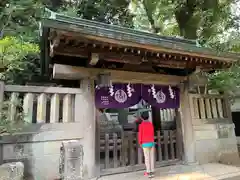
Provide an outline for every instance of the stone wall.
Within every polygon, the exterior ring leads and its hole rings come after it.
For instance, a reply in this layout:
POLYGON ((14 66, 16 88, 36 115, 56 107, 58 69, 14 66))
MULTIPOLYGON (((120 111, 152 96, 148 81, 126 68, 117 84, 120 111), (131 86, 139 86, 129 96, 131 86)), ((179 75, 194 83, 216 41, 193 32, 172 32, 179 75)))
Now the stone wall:
POLYGON ((231 114, 230 103, 228 97, 224 95, 220 94, 208 94, 206 91, 204 94, 200 94, 189 93, 187 86, 185 84, 185 88, 181 88, 181 118, 183 135, 183 139, 185 158, 186 163, 191 164, 196 162, 201 164, 215 162, 229 164, 239 164, 240 162, 238 151, 237 143, 237 139, 234 131, 235 127, 232 120, 231 114))
POLYGON ((61 124, 55 123, 57 124, 53 124, 31 125, 31 129, 25 129, 25 134, 19 135, 13 137, 9 136, 2 137, 1 143, 3 143, 3 158, 4 162, 18 161, 22 161, 25 166, 25 176, 30 177, 30 179, 39 180, 53 180, 59 178, 59 170, 60 152, 60 148, 63 141, 72 140, 80 140, 80 142, 83 142, 83 132, 80 130, 82 125, 81 123, 67 123, 61 124))
POLYGON ((196 160, 201 164, 212 162, 217 162, 227 164, 239 164, 239 158, 237 145, 237 141, 234 130, 234 124, 229 124, 218 123, 214 124, 203 124, 198 126, 194 126, 194 130, 196 153, 196 160))
POLYGON ((96 166, 96 143, 95 139, 96 133, 96 110, 94 104, 94 81, 89 79, 83 79, 80 88, 47 87, 39 86, 29 86, 7 85, 0 81, 0 103, 4 101, 4 95, 6 92, 11 95, 6 96, 5 99, 10 96, 11 105, 9 108, 9 116, 11 121, 16 121, 16 116, 19 109, 23 109, 23 117, 26 122, 28 122, 28 126, 13 136, 6 136, 0 137, 0 164, 2 160, 5 162, 20 161, 24 162, 25 168, 25 174, 35 180, 53 180, 59 178, 60 147, 63 141, 75 140, 79 140, 84 152, 83 169, 84 178, 96 177, 98 174, 96 166), (18 98, 23 97, 23 106, 20 108, 14 103, 18 98), (18 96, 20 92, 21 96, 18 96))

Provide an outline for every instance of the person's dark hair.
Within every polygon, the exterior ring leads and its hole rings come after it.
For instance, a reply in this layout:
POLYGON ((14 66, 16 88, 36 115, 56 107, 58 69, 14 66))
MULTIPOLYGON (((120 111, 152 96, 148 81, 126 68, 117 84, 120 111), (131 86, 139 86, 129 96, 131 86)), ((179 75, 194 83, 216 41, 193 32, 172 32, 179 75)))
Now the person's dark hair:
POLYGON ((148 120, 149 118, 149 113, 146 111, 145 111, 141 113, 141 118, 144 120, 148 120))

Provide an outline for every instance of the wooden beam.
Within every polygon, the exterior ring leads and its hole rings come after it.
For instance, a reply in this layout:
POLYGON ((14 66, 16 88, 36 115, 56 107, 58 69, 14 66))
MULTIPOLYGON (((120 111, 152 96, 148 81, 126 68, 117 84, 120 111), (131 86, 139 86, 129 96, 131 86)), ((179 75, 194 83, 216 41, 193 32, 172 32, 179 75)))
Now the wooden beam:
POLYGON ((125 71, 116 70, 104 69, 92 68, 88 68, 73 66, 58 64, 54 64, 53 69, 53 78, 56 79, 66 79, 77 80, 85 78, 96 79, 96 76, 100 73, 110 73, 111 75, 111 79, 113 82, 132 83, 157 84, 159 84, 176 85, 185 80, 186 78, 187 77, 179 76, 167 75, 137 72, 125 71))
POLYGON ((89 54, 93 53, 93 54, 97 53, 100 59, 111 62, 117 62, 131 64, 140 64, 143 62, 152 62, 152 64, 160 67, 175 68, 185 69, 186 68, 195 68, 196 66, 200 66, 204 69, 215 68, 221 68, 222 65, 220 63, 216 64, 215 65, 203 62, 198 61, 194 61, 189 58, 189 60, 182 60, 180 57, 176 56, 168 56, 164 55, 157 57, 157 53, 156 56, 143 56, 138 54, 134 54, 129 52, 126 52, 114 49, 114 47, 111 51, 104 49, 100 48, 84 47, 86 48, 78 47, 73 47, 65 46, 61 44, 56 48, 54 50, 54 54, 59 55, 69 56, 82 57, 89 57, 89 54))

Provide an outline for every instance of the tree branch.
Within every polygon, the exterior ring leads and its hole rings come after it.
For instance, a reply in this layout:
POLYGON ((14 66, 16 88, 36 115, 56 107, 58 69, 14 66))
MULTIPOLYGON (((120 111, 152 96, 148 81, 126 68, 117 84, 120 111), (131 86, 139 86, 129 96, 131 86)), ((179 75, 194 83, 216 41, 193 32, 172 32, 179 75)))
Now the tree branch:
POLYGON ((189 22, 193 16, 196 6, 196 1, 194 1, 186 0, 188 1, 183 4, 179 4, 174 13, 180 30, 180 35, 186 38, 193 39, 197 38, 196 37, 196 32, 192 32, 195 31, 197 30, 195 29, 193 29, 193 24, 189 24, 189 22))
POLYGON ((13 11, 12 9, 8 16, 6 23, 5 23, 0 31, 0 39, 3 37, 4 33, 4 31, 6 27, 9 23, 10 20, 12 16, 13 11))

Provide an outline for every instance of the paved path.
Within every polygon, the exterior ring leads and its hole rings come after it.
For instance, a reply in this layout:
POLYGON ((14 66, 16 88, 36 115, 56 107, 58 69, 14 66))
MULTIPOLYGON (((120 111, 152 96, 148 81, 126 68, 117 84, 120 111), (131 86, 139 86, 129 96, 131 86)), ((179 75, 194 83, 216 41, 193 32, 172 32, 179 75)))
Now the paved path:
MULTIPOLYGON (((184 165, 178 165, 160 168, 156 170, 156 174, 154 178, 151 180, 240 180, 240 167, 231 166, 227 165, 220 164, 216 164, 210 163, 212 164, 198 165, 194 165, 190 166, 184 165)), ((149 179, 143 176, 143 172, 139 171, 141 172, 136 172, 130 173, 120 174, 109 176, 107 176, 99 178, 99 180, 142 180, 149 179)))

